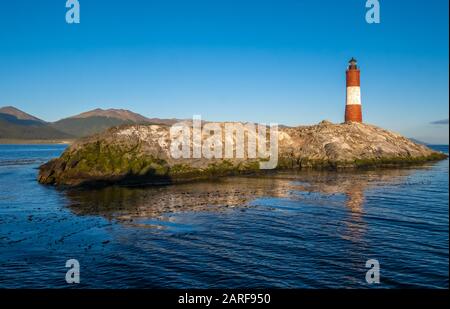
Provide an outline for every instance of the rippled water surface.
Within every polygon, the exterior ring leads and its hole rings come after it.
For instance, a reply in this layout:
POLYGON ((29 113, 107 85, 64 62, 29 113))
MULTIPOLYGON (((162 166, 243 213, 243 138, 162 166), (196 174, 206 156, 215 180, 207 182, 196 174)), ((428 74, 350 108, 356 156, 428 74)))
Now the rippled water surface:
MULTIPOLYGON (((0 287, 65 287, 66 260, 73 258, 79 260, 81 267, 81 282, 78 287, 101 288, 152 287, 189 288, 285 287, 314 288, 369 287, 365 280, 367 259, 378 259, 381 269, 381 287, 411 287, 448 288, 449 223, 448 206, 448 160, 415 168, 339 173, 331 172, 285 173, 256 178, 225 178, 217 181, 142 188, 111 187, 93 190, 60 190, 36 183, 37 166, 65 150, 62 145, 0 145, 0 287)), ((448 146, 435 146, 448 154, 448 146)))

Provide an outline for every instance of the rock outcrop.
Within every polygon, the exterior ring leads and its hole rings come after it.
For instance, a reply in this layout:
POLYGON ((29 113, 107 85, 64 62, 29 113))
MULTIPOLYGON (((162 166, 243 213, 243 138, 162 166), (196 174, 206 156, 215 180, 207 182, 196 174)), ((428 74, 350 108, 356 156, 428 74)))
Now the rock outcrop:
MULTIPOLYGON (((169 125, 129 125, 110 129, 100 134, 79 140, 67 148, 60 158, 54 159, 41 166, 38 178, 40 183, 67 186, 116 183, 137 184, 151 184, 168 183, 227 175, 262 172, 258 169, 260 160, 253 158, 246 151, 243 158, 213 159, 200 158, 194 159, 174 159, 170 151, 171 139, 169 125)), ((319 125, 280 128, 278 136, 278 162, 277 169, 292 169, 321 168, 332 169, 393 166, 422 163, 447 158, 445 154, 434 151, 423 145, 418 144, 402 136, 369 124, 353 123, 334 124, 323 120, 319 125)), ((208 137, 203 133, 201 138, 204 142, 208 137)), ((225 133, 221 138, 225 145, 225 133)), ((224 128, 225 123, 219 125, 224 128)))

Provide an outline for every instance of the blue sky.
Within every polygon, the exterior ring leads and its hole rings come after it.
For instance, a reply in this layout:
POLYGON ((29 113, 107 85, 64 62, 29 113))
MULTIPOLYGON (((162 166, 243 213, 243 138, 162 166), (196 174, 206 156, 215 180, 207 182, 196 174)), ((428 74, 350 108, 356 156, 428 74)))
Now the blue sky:
POLYGON ((126 108, 150 117, 189 118, 196 113, 209 120, 237 120, 261 122, 276 122, 291 125, 316 123, 324 119, 342 122, 345 105, 345 70, 348 60, 353 56, 358 59, 361 70, 361 81, 364 121, 433 143, 448 143, 448 123, 431 123, 449 118, 449 81, 448 0, 381 0, 381 24, 367 24, 365 20, 365 0, 328 1, 306 0, 302 1, 264 0, 144 0, 79 0, 81 7, 81 24, 65 23, 65 0, 20 1, 1 1, 0 6, 0 106, 12 105, 46 120, 51 121, 95 108, 126 108))

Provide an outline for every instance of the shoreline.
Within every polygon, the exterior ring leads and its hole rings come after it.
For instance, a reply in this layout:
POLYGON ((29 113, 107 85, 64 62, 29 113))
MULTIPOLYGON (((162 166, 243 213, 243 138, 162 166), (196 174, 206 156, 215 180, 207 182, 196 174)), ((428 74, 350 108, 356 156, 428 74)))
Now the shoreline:
POLYGON ((53 161, 50 161, 40 167, 40 172, 38 176, 38 182, 42 184, 62 188, 85 188, 85 189, 106 187, 115 185, 120 186, 164 186, 205 181, 217 180, 221 178, 230 177, 269 177, 280 173, 291 172, 297 173, 306 172, 319 172, 324 171, 338 173, 342 173, 354 171, 375 170, 383 170, 407 168, 422 167, 428 163, 436 163, 443 160, 447 160, 449 156, 441 152, 437 152, 426 157, 414 158, 397 158, 373 160, 366 160, 347 162, 324 162, 309 164, 303 167, 291 168, 281 166, 272 170, 262 170, 256 169, 246 170, 242 170, 231 167, 222 169, 215 166, 205 170, 199 169, 190 170, 189 172, 177 174, 154 175, 150 176, 146 175, 115 175, 108 178, 100 177, 70 177, 61 182, 57 180, 52 173, 43 177, 42 171, 53 161))
POLYGON ((21 139, 1 139, 0 137, 0 145, 54 145, 58 144, 63 145, 68 145, 72 144, 75 140, 61 140, 57 139, 53 140, 45 140, 21 139))

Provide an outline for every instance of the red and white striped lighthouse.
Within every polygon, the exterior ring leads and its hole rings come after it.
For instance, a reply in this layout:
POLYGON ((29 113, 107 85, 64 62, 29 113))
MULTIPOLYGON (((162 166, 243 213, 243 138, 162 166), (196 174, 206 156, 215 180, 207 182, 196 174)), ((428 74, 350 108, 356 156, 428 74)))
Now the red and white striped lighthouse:
POLYGON ((360 71, 357 66, 357 62, 353 57, 349 62, 348 68, 346 72, 346 99, 345 118, 345 122, 353 121, 354 122, 362 122, 361 96, 360 87, 360 71))

